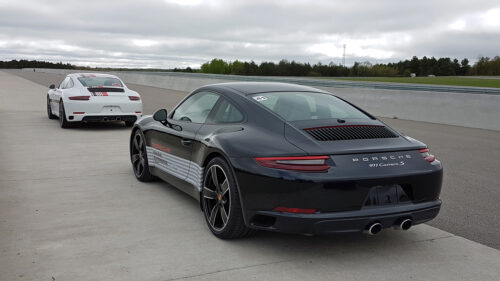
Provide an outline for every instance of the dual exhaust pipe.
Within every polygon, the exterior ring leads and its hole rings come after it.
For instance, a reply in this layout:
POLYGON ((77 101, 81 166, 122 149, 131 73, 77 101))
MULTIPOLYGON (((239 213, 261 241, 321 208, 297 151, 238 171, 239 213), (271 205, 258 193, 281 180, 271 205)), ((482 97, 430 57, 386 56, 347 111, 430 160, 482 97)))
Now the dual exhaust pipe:
MULTIPOLYGON (((374 223, 369 224, 365 230, 364 229, 364 233, 371 235, 375 235, 381 232, 383 228, 382 224, 378 222, 374 222, 374 223)), ((412 220, 410 219, 402 219, 399 223, 393 227, 398 230, 403 230, 405 231, 410 229, 412 225, 412 220)))

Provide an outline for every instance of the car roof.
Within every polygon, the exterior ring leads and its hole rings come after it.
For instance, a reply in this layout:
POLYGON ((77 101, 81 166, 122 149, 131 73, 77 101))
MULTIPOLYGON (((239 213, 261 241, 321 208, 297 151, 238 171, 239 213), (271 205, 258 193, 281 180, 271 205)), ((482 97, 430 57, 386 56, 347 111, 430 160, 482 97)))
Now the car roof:
POLYGON ((270 82, 230 82, 226 83, 213 84, 205 87, 228 89, 239 92, 240 94, 245 95, 268 92, 321 92, 325 93, 327 92, 318 89, 306 86, 299 85, 286 83, 270 82))
POLYGON ((118 78, 117 76, 109 74, 101 73, 73 73, 66 75, 68 76, 76 78, 85 77, 105 77, 114 78, 118 78))

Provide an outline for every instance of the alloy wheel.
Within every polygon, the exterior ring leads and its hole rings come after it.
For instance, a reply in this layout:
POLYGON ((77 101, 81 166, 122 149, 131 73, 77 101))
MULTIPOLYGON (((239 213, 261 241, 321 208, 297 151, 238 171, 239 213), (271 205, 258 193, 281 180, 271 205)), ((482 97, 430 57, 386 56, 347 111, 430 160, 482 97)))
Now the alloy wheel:
POLYGON ((229 220, 231 205, 230 188, 228 179, 224 171, 221 166, 214 164, 209 167, 209 171, 206 173, 203 185, 203 192, 202 190, 204 208, 208 223, 214 230, 219 231, 223 230, 226 226, 229 220))
POLYGON ((137 177, 141 177, 145 170, 145 161, 146 161, 145 157, 146 153, 145 144, 141 135, 141 134, 137 133, 134 137, 133 142, 131 159, 134 171, 137 177))

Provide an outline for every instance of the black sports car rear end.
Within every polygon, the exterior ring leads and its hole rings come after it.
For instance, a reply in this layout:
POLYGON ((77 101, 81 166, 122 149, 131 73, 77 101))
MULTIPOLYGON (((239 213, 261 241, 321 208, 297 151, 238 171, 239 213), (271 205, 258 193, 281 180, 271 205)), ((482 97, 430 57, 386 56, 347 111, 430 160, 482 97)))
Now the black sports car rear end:
POLYGON ((199 200, 211 231, 220 238, 233 238, 248 234, 253 229, 308 234, 320 234, 365 231, 374 235, 384 228, 395 227, 406 230, 412 226, 432 219, 437 216, 441 203, 439 197, 442 181, 442 165, 429 151, 426 145, 414 139, 400 134, 361 109, 326 92, 308 87, 276 83, 227 83, 202 87, 191 94, 169 115, 162 109, 153 117, 146 117, 137 122, 131 142, 131 158, 136 176, 141 180, 149 180, 156 176, 168 181, 199 200))

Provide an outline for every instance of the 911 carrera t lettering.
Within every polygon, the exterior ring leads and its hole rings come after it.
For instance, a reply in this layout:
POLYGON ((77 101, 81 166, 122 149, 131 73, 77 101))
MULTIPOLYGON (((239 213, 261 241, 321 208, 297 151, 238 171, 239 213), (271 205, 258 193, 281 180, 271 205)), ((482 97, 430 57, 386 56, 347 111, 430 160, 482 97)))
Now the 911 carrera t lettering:
POLYGON ((224 239, 241 237, 260 230, 307 234, 321 234, 355 232, 377 233, 383 229, 404 224, 404 229, 431 220, 438 215, 441 204, 439 197, 443 175, 442 165, 424 143, 400 134, 365 111, 327 92, 308 87, 281 83, 225 83, 201 87, 189 95, 169 114, 162 108, 152 116, 144 116, 134 125, 130 142, 130 154, 134 174, 138 180, 147 181, 159 178, 170 183, 199 201, 209 229, 215 236, 224 239))

